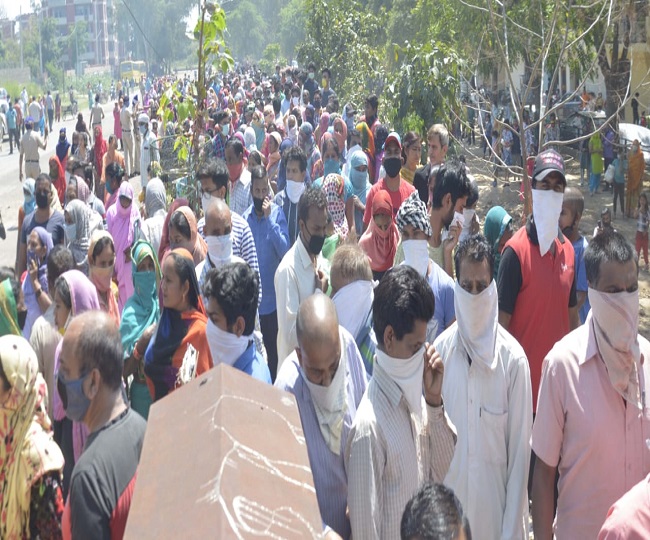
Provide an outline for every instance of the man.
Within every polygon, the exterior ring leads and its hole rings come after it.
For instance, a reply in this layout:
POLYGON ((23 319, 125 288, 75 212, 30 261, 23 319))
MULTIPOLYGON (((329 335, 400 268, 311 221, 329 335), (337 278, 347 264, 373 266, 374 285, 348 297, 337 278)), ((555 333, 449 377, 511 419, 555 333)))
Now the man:
POLYGON ((639 99, 639 94, 637 91, 631 101, 631 107, 633 115, 633 124, 634 124, 638 125, 640 121, 639 112, 639 104, 638 97, 639 99))
POLYGON ((533 212, 525 227, 520 228, 507 243, 501 257, 497 279, 499 298, 499 323, 514 336, 524 349, 530 366, 533 396, 533 410, 535 410, 543 360, 554 344, 579 325, 574 268, 575 263, 573 247, 559 230, 558 224, 566 183, 562 156, 554 150, 547 150, 536 156, 532 179, 533 212))
POLYGON ((271 384, 271 376, 266 362, 256 347, 253 335, 257 310, 259 291, 259 276, 244 262, 234 262, 210 271, 202 288, 203 296, 207 299, 206 310, 209 318, 206 331, 209 348, 215 365, 223 363, 248 374, 258 380, 271 384))
POLYGON ((526 487, 530 456, 529 441, 532 428, 532 395, 529 370, 524 351, 516 340, 498 324, 498 295, 494 278, 494 257, 492 249, 483 236, 474 235, 460 243, 455 255, 457 280, 455 284, 454 299, 457 322, 436 339, 434 346, 443 359, 445 371, 442 392, 447 413, 457 430, 458 438, 453 459, 444 483, 454 490, 474 527, 484 538, 528 538, 528 504, 526 487))
POLYGON ((281 103, 281 116, 283 117, 290 110, 291 106, 291 82, 287 81, 284 86, 284 90, 283 94, 284 96, 281 103))
POLYGON ((39 148, 45 150, 47 147, 47 138, 43 139, 34 129, 34 119, 30 116, 25 121, 25 125, 26 131, 20 142, 19 167, 19 176, 21 183, 24 179, 23 168, 23 161, 25 162, 24 171, 28 178, 36 178, 40 173, 39 152, 39 148))
MULTIPOLYGON (((314 95, 315 91, 319 88, 318 84, 315 79, 316 69, 314 62, 309 62, 307 69, 307 79, 304 84, 303 89, 309 92, 309 101, 313 100, 314 95)), ((303 104, 307 105, 308 101, 303 104)))
MULTIPOLYGON (((202 207, 204 216, 199 221, 197 227, 199 233, 203 238, 207 238, 204 229, 208 210, 214 200, 220 200, 225 202, 228 182, 228 170, 224 161, 219 159, 214 159, 205 162, 200 166, 197 175, 200 185, 202 207)), ((240 215, 232 213, 230 217, 230 228, 228 232, 225 227, 222 232, 217 231, 221 235, 229 234, 232 246, 232 255, 239 257, 249 264, 252 269, 259 272, 259 266, 254 239, 248 224, 240 215)), ((216 248, 212 248, 213 253, 217 256, 216 248)), ((221 246, 224 250, 227 246, 221 246)))
POLYGON ((638 270, 634 249, 620 233, 608 231, 593 239, 584 253, 591 309, 585 323, 556 343, 544 360, 537 410, 531 441, 536 458, 533 480, 532 503, 535 539, 556 539, 597 538, 610 506, 650 472, 648 441, 650 421, 646 400, 650 378, 650 343, 638 333, 639 309, 638 270), (554 521, 554 485, 559 471, 557 510, 554 521))
POLYGON ((13 107, 16 112, 17 131, 18 129, 17 135, 16 146, 19 147, 19 140, 25 129, 24 123, 23 106, 19 98, 14 99, 14 105, 13 107))
POLYGON ((110 316, 102 311, 90 311, 77 316, 70 322, 62 342, 57 384, 68 419, 84 423, 89 433, 84 450, 76 463, 71 477, 70 490, 62 521, 65 538, 120 538, 124 535, 147 423, 125 403, 122 377, 123 354, 119 329, 110 316))
MULTIPOLYGON (((53 410, 52 405, 54 393, 56 391, 54 365, 55 352, 61 336, 55 323, 54 314, 56 304, 51 297, 52 301, 44 313, 36 319, 32 328, 31 334, 28 338, 38 360, 39 370, 44 376, 48 390, 48 404, 47 411, 51 419, 53 419, 53 410)), ((57 245, 51 250, 47 260, 47 273, 48 291, 54 296, 54 288, 57 278, 65 272, 75 268, 75 262, 71 251, 62 245, 57 245)))
POLYGON ((434 314, 427 326, 427 340, 430 344, 447 328, 452 325, 455 319, 454 296, 454 285, 453 280, 440 266, 429 258, 428 241, 431 235, 431 227, 424 204, 419 198, 417 193, 413 192, 400 208, 397 217, 397 226, 400 232, 405 259, 402 263, 412 267, 427 280, 434 294, 435 304, 434 314))
POLYGON ((348 539, 351 533, 349 520, 346 514, 348 488, 344 460, 344 454, 354 417, 367 385, 367 378, 361 358, 351 335, 340 326, 334 304, 326 295, 312 295, 302 302, 297 314, 296 325, 298 345, 284 363, 274 386, 291 393, 295 396, 304 433, 322 520, 344 539, 348 539))
POLYGON ((51 91, 48 89, 45 102, 46 100, 47 119, 49 127, 49 131, 51 132, 54 118, 54 100, 51 95, 51 91))
POLYGON ((125 169, 127 177, 131 177, 135 169, 134 158, 134 139, 132 129, 132 113, 129 104, 128 96, 120 100, 121 107, 120 118, 120 122, 122 133, 122 142, 125 161, 125 169))
POLYGON ((455 433, 445 414, 442 401, 443 363, 433 346, 426 342, 427 323, 434 315, 434 298, 428 283, 410 266, 401 266, 388 271, 377 286, 373 303, 373 327, 378 340, 373 376, 359 406, 348 440, 345 457, 346 470, 348 474, 348 502, 353 539, 399 538, 402 513, 408 501, 425 480, 441 482, 446 475, 454 453, 455 433))
POLYGON ((372 202, 376 193, 380 190, 387 191, 390 196, 393 208, 393 217, 395 217, 400 206, 414 191, 414 187, 401 178, 400 172, 402 164, 402 151, 401 140, 399 136, 396 132, 391 132, 386 139, 384 147, 383 166, 386 172, 386 176, 373 185, 368 192, 366 198, 366 205, 363 218, 364 230, 367 228, 372 217, 372 202))
POLYGON ((94 100, 94 104, 91 109, 90 114, 91 134, 94 134, 94 130, 95 126, 101 126, 102 121, 104 117, 103 109, 100 103, 100 95, 96 93, 94 100))
POLYGON ((132 101, 131 127, 133 135, 133 145, 134 151, 133 170, 131 173, 132 177, 140 174, 141 154, 141 143, 142 135, 141 137, 138 121, 140 114, 138 96, 136 95, 132 101))
POLYGON ((598 536, 598 540, 643 540, 647 535, 650 528, 650 474, 624 495, 610 508, 605 522, 598 536))
POLYGON ((33 119, 33 123, 35 127, 40 125, 41 120, 43 116, 43 111, 42 107, 36 97, 32 95, 31 101, 27 108, 28 116, 33 119))
POLYGON ((375 95, 371 95, 366 98, 364 105, 364 114, 359 121, 366 123, 368 127, 375 136, 376 127, 381 124, 378 119, 378 97, 375 95))
POLYGON ((225 146, 231 135, 230 130, 232 119, 231 114, 229 109, 225 109, 216 112, 213 117, 215 125, 215 135, 212 141, 212 152, 215 157, 225 160, 226 159, 225 150, 225 146))
POLYGON ((328 288, 328 279, 323 269, 324 264, 320 255, 325 239, 328 220, 327 199, 325 195, 320 189, 312 187, 303 193, 298 204, 298 222, 300 230, 299 238, 286 254, 279 265, 274 278, 278 321, 278 336, 277 340, 278 356, 278 371, 286 358, 297 345, 296 328, 296 318, 299 306, 307 297, 317 292, 326 292, 328 288))
POLYGON ((269 368, 272 380, 276 378, 278 361, 277 344, 278 324, 274 276, 279 265, 289 248, 289 239, 286 219, 281 208, 271 201, 267 175, 263 166, 255 166, 251 172, 251 191, 253 203, 244 213, 243 217, 248 224, 253 235, 259 263, 262 286, 262 298, 258 309, 260 318, 260 323, 268 358, 269 368))
POLYGON ((587 297, 588 286, 584 261, 584 252, 588 245, 587 239, 582 236, 579 229, 580 223, 584 209, 584 197, 582 193, 579 189, 572 187, 567 187, 564 192, 562 208, 559 221, 559 227, 566 238, 571 242, 574 249, 574 268, 576 284, 576 288, 577 308, 579 312, 580 324, 584 324, 590 307, 587 297))
POLYGON ((442 484, 427 483, 413 496, 405 508, 400 527, 401 540, 438 540, 444 538, 452 538, 456 540, 472 540, 468 518, 464 513, 460 502, 451 489, 442 484))
POLYGON ((331 79, 331 71, 327 68, 323 68, 321 72, 322 78, 322 103, 324 107, 328 104, 330 96, 335 95, 334 90, 330 87, 331 79))
POLYGON ((17 116, 16 107, 10 106, 7 110, 6 115, 6 119, 9 139, 10 149, 10 154, 13 154, 13 147, 15 142, 16 149, 19 150, 19 129, 17 121, 17 116))
POLYGON ((52 209, 51 204, 53 195, 50 177, 46 174, 41 174, 36 179, 34 197, 35 197, 36 209, 31 213, 25 216, 20 231, 20 239, 18 247, 16 270, 16 275, 20 277, 26 269, 26 251, 27 239, 34 228, 38 226, 44 228, 51 234, 54 245, 63 244, 64 240, 64 225, 65 221, 63 212, 52 209))
POLYGON ((299 235, 298 203, 306 187, 305 183, 307 174, 307 158, 304 151, 298 146, 291 146, 282 154, 282 160, 286 165, 286 185, 284 189, 277 193, 273 202, 283 210, 287 224, 289 239, 289 245, 293 246, 299 235))
POLYGON ((418 192, 421 200, 428 205, 430 192, 430 182, 433 180, 432 175, 436 166, 442 165, 445 161, 449 143, 449 133, 445 126, 441 124, 433 124, 429 129, 427 134, 428 162, 425 166, 417 170, 414 176, 413 184, 418 192))
POLYGON ((612 218, 610 209, 607 207, 602 207, 600 215, 600 219, 597 223, 594 229, 592 237, 594 237, 606 231, 613 231, 615 230, 612 224, 612 218))
POLYGON ((141 138, 140 166, 141 184, 142 189, 146 190, 147 183, 150 178, 149 166, 151 162, 160 162, 160 156, 157 139, 150 129, 150 120, 147 114, 143 113, 138 116, 138 127, 141 138))
POLYGON ((228 190, 228 200, 231 210, 241 216, 252 203, 252 198, 250 188, 251 178, 250 173, 243 163, 244 157, 244 147, 241 141, 236 138, 232 138, 226 143, 225 152, 225 159, 228 170, 229 179, 228 190))
POLYGON ((330 277, 332 289, 331 296, 336 308, 339 324, 352 335, 363 360, 367 373, 371 376, 377 341, 372 326, 372 304, 374 296, 374 290, 373 276, 368 257, 357 245, 343 244, 334 251, 330 273, 330 277))

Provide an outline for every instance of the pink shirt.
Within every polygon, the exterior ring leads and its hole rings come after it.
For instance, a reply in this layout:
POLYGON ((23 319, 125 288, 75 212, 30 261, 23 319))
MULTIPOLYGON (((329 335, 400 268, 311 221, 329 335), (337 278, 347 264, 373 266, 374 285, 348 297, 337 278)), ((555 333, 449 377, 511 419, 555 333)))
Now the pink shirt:
MULTIPOLYGON (((536 418, 533 427, 532 448, 537 456, 550 466, 559 468, 559 493, 554 535, 559 540, 593 539, 597 537, 611 505, 650 472, 650 410, 644 403, 644 411, 626 403, 610 382, 605 365, 598 352, 589 316, 586 323, 566 336, 552 348, 543 363, 536 418)), ((650 362, 646 361, 640 376, 640 386, 645 395, 650 375, 650 362)), ((650 359, 650 343, 639 335, 640 350, 646 359, 650 359)))
POLYGON ((649 537, 650 531, 650 474, 645 479, 636 485, 611 507, 604 525, 599 534, 598 540, 643 540, 649 537))

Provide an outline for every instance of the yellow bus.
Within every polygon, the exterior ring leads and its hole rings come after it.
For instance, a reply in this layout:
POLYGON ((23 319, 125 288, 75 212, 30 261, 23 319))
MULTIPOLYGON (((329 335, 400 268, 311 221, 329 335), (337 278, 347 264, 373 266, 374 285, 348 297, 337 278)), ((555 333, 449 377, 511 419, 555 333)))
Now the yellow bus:
POLYGON ((143 61, 124 61, 120 63, 120 78, 129 80, 133 79, 138 82, 142 76, 147 74, 146 63, 143 61))

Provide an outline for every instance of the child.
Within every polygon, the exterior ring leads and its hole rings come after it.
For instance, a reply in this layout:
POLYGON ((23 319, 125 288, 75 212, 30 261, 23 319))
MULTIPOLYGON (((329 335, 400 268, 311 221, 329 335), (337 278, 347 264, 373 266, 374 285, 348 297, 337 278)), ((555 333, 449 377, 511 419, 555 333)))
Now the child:
POLYGON ((574 248, 575 257, 576 287, 578 306, 581 323, 584 323, 587 315, 590 309, 589 301, 587 295, 588 285, 584 260, 584 253, 588 245, 587 240, 580 234, 579 227, 580 222, 584 209, 584 198, 580 190, 572 187, 567 187, 564 192, 562 209, 559 220, 559 226, 562 232, 569 241, 571 241, 574 248))
POLYGON ((640 254, 642 248, 645 262, 645 270, 649 271, 648 252, 648 231, 650 220, 650 211, 646 193, 642 193, 639 198, 638 208, 635 211, 634 217, 637 219, 636 248, 637 253, 640 263, 640 254))

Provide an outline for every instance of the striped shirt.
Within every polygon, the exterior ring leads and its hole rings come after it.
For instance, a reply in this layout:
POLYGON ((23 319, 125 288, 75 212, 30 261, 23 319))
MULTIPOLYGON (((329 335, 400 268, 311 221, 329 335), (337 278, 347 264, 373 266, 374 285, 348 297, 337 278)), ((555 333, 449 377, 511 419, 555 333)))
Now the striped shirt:
POLYGON ((346 354, 346 369, 347 406, 341 438, 341 452, 338 456, 328 447, 322 434, 309 389, 300 373, 298 360, 295 350, 283 364, 274 385, 293 394, 296 399, 305 436, 310 464, 313 474, 316 493, 322 520, 343 538, 350 538, 350 524, 346 516, 348 484, 344 463, 344 452, 357 409, 367 386, 367 377, 362 360, 352 337, 342 326, 340 332, 342 354, 346 354))
POLYGON ((442 406, 434 408, 426 404, 422 396, 422 430, 418 434, 401 389, 377 363, 365 395, 360 404, 349 436, 345 456, 346 469, 348 476, 348 504, 350 515, 352 535, 355 540, 395 539, 400 538, 400 525, 403 512, 407 503, 425 481, 443 482, 453 458, 456 437, 455 431, 442 406))
POLYGON ((233 182, 228 182, 229 192, 229 196, 228 200, 231 211, 241 216, 242 216, 249 206, 253 205, 251 190, 251 176, 249 171, 245 168, 244 168, 239 178, 233 182))

